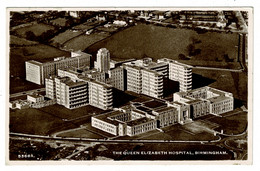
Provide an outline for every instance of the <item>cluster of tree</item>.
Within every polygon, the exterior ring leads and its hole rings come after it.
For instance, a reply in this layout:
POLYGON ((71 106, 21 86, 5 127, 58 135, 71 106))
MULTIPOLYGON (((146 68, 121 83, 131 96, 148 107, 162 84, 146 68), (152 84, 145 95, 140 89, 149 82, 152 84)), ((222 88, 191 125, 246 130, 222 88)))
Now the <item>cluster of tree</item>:
POLYGON ((202 41, 194 37, 191 37, 190 40, 192 43, 187 46, 187 49, 189 56, 195 56, 200 54, 201 53, 201 49, 196 49, 195 45, 198 44, 202 43, 200 42, 202 41))
POLYGON ((54 30, 47 30, 47 31, 42 33, 41 35, 37 36, 33 33, 35 32, 29 31, 28 30, 25 34, 27 40, 36 41, 43 43, 47 42, 50 38, 52 38, 56 31, 54 30))

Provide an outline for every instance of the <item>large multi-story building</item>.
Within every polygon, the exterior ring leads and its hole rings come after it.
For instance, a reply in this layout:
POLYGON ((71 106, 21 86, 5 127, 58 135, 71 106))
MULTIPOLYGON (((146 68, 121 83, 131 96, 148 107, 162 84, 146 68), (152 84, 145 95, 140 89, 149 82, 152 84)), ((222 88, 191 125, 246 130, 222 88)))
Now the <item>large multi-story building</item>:
POLYGON ((55 80, 55 76, 50 76, 50 77, 45 79, 45 80, 46 95, 45 96, 51 99, 56 99, 56 87, 55 80))
POLYGON ((33 60, 27 61, 25 62, 26 70, 26 80, 37 84, 42 85, 45 83, 45 78, 47 78, 52 75, 57 75, 58 69, 64 69, 74 67, 78 68, 81 67, 90 67, 90 62, 91 56, 92 55, 81 52, 72 52, 70 57, 64 58, 66 57, 60 57, 56 58, 52 61, 45 62, 41 62, 33 60))
POLYGON ((126 86, 128 91, 132 91, 136 93, 141 94, 142 92, 142 77, 141 68, 137 66, 128 66, 126 65, 125 67, 127 74, 126 73, 127 77, 126 75, 127 82, 126 86))
POLYGON ((155 129, 159 129, 168 126, 178 123, 179 114, 176 108, 168 106, 164 102, 156 100, 146 102, 142 103, 134 103, 127 107, 127 111, 122 108, 118 111, 114 111, 98 115, 92 117, 91 123, 93 127, 97 128, 114 135, 123 136, 127 135, 129 136, 133 136, 141 134, 155 129))
POLYGON ((96 71, 103 72, 107 73, 110 68, 110 55, 109 51, 105 48, 102 48, 98 50, 97 54, 97 58, 95 62, 94 63, 95 66, 94 67, 98 70, 96 71))
POLYGON ((112 109, 113 105, 113 99, 112 86, 81 75, 75 78, 75 75, 73 75, 73 72, 61 71, 59 76, 53 76, 49 78, 46 78, 46 97, 53 99, 57 99, 57 103, 66 107, 70 109, 79 107, 84 106, 89 104, 98 108, 105 110, 112 109))
POLYGON ((167 63, 169 66, 169 79, 175 81, 179 82, 180 83, 180 87, 179 89, 184 92, 188 91, 192 89, 192 66, 181 63, 177 61, 165 58, 163 58, 156 61, 159 63, 167 63))
POLYGON ((142 77, 142 94, 144 94, 153 97, 158 98, 162 98, 163 96, 163 75, 161 73, 154 71, 146 69, 142 69, 141 71, 142 77))
POLYGON ((197 89, 191 90, 187 92, 180 92, 174 93, 173 97, 174 101, 176 101, 186 105, 190 105, 191 107, 192 118, 196 118, 210 113, 211 114, 220 114, 231 111, 234 109, 233 101, 234 102, 233 94, 231 93, 220 90, 206 86, 207 87, 202 87, 197 89))
POLYGON ((89 104, 96 107, 100 108, 104 110, 112 109, 113 107, 113 97, 112 86, 95 80, 91 80, 88 82, 89 94, 89 104))
POLYGON ((106 83, 111 85, 115 88, 120 90, 123 91, 125 90, 124 72, 124 71, 123 67, 118 67, 114 68, 111 68, 108 72, 108 78, 106 79, 106 83))
POLYGON ((82 72, 82 75, 87 77, 98 81, 103 82, 105 83, 106 81, 106 73, 104 72, 100 72, 95 69, 90 69, 92 70, 89 70, 82 72))
POLYGON ((88 105, 88 86, 86 82, 80 81, 72 81, 69 77, 65 77, 61 78, 56 77, 55 79, 56 95, 57 103, 66 107, 67 108, 71 109, 80 107, 88 105))
POLYGON ((152 58, 143 58, 145 59, 128 62, 124 64, 127 74, 127 90, 132 91, 136 93, 141 94, 141 93, 152 97, 158 98, 162 98, 163 94, 164 78, 168 78, 168 64, 164 63, 158 63, 152 62, 152 58))
POLYGON ((166 102, 158 100, 152 100, 145 102, 139 103, 137 102, 133 103, 129 106, 125 106, 114 111, 95 116, 92 117, 92 126, 99 129, 117 136, 133 136, 147 132, 152 130, 161 128, 179 123, 180 124, 184 124, 192 122, 192 118, 193 119, 209 114, 221 114, 233 110, 233 97, 232 93, 225 92, 217 89, 205 86, 207 87, 204 87, 186 92, 182 92, 174 93, 174 102, 166 102))

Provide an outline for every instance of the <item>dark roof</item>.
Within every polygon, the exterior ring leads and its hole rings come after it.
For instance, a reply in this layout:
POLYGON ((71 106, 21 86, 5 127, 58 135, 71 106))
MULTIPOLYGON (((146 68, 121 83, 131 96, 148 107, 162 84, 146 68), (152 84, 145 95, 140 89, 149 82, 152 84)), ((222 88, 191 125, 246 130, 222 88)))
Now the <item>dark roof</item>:
POLYGON ((142 118, 134 120, 127 122, 127 125, 130 126, 140 125, 140 124, 148 122, 152 120, 153 119, 150 119, 145 117, 143 118, 142 118))
POLYGON ((142 111, 143 111, 147 113, 150 113, 152 110, 146 107, 142 106, 138 106, 138 107, 135 108, 142 111))
POLYGON ((151 108, 156 108, 164 106, 166 106, 168 105, 163 102, 161 102, 157 100, 153 100, 151 101, 146 102, 142 103, 144 104, 144 106, 151 108))

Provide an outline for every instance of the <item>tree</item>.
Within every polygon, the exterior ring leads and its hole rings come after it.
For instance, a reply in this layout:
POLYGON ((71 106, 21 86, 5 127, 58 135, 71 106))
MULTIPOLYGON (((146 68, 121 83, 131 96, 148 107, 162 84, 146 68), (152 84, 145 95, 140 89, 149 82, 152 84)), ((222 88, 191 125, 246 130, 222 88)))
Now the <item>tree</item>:
POLYGON ((179 54, 178 57, 178 59, 182 60, 186 60, 187 59, 185 55, 183 54, 179 54))
POLYGON ((26 35, 26 39, 34 41, 36 40, 36 38, 35 34, 31 31, 28 31, 24 34, 26 35))

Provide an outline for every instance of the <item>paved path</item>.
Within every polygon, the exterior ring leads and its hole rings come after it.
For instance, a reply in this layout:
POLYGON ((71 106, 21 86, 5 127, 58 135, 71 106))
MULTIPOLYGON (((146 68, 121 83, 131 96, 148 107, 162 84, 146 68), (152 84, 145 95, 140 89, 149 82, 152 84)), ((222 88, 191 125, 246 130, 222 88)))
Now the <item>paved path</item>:
POLYGON ((213 70, 223 71, 238 72, 243 72, 244 69, 230 69, 220 68, 208 67, 194 66, 193 67, 193 68, 198 69, 213 70))

